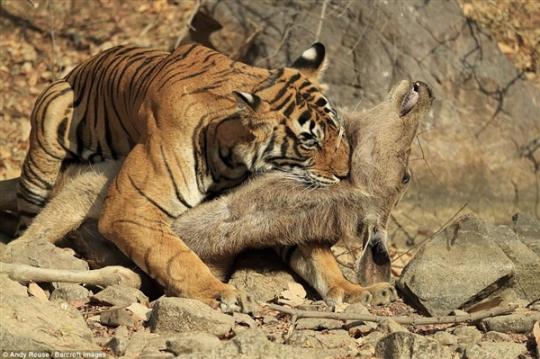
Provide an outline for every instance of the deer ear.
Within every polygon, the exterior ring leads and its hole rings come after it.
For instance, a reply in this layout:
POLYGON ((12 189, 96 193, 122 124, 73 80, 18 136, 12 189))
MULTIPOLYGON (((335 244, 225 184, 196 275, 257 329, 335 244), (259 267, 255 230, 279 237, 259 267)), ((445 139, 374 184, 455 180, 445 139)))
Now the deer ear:
POLYGON ((244 92, 237 91, 233 91, 233 94, 236 98, 238 106, 243 110, 247 110, 251 112, 257 112, 261 105, 261 100, 259 96, 255 94, 252 94, 244 92))
POLYGON ((326 60, 326 53, 325 46, 321 43, 318 42, 313 44, 310 48, 304 51, 301 56, 294 61, 291 67, 297 69, 305 76, 310 80, 319 81, 321 78, 326 68, 327 63, 326 60))

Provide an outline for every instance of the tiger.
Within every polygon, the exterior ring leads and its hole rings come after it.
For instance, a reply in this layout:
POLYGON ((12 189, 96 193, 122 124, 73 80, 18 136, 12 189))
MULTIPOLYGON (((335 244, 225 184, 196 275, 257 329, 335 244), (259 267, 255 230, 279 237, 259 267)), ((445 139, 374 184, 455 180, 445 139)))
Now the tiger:
POLYGON ((235 61, 218 52, 198 44, 182 45, 171 53, 159 50, 127 46, 113 47, 79 64, 65 78, 52 83, 38 98, 31 114, 30 145, 23 165, 17 193, 18 209, 26 224, 45 205, 62 168, 71 162, 98 163, 104 160, 123 159, 123 164, 108 190, 99 221, 99 231, 172 295, 198 299, 214 307, 234 307, 241 298, 235 288, 218 280, 203 262, 170 227, 173 220, 208 197, 239 184, 250 174, 275 170, 284 172, 308 187, 323 187, 335 184, 348 175, 350 150, 340 118, 321 88, 320 79, 326 67, 326 49, 321 43, 315 43, 288 67, 273 69, 258 68, 235 61))
MULTIPOLYGON (((241 186, 215 199, 204 202, 174 220, 172 227, 209 267, 218 278, 226 280, 239 253, 248 249, 274 247, 286 264, 314 288, 329 305, 356 302, 367 304, 386 304, 396 299, 396 291, 390 284, 390 260, 386 246, 387 226, 390 214, 409 186, 411 175, 408 162, 412 143, 420 123, 430 110, 434 99, 430 88, 422 81, 402 81, 392 88, 387 97, 375 107, 362 112, 344 112, 342 116, 352 148, 350 175, 336 186, 308 191, 298 182, 285 177, 280 173, 268 173, 254 177, 241 186), (340 239, 351 243, 363 241, 364 251, 357 264, 357 279, 363 286, 350 282, 344 278, 330 249, 340 239)), ((25 235, 55 243, 71 232, 83 225, 83 236, 91 238, 94 248, 100 237, 92 225, 82 223, 89 219, 97 219, 108 187, 121 166, 121 161, 105 161, 95 165, 68 165, 55 186, 55 195, 31 225, 25 235)), ((0 209, 12 209, 10 194, 17 180, 0 182, 0 199, 5 199, 0 209)), ((102 251, 96 250, 92 257, 103 265, 118 265, 118 260, 106 260, 99 255, 102 251)))

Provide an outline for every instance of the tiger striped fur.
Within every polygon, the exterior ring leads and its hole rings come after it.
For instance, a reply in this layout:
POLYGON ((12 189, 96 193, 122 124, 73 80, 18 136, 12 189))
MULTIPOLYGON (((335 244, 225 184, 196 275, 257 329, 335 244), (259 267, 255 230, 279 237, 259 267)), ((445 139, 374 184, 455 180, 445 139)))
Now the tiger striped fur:
POLYGON ((291 68, 272 70, 257 68, 233 61, 222 54, 196 44, 182 46, 172 53, 132 47, 112 48, 82 63, 63 79, 54 83, 39 96, 33 111, 29 150, 24 163, 18 193, 18 206, 21 214, 30 218, 44 206, 63 166, 70 162, 97 162, 107 159, 125 158, 124 163, 108 192, 99 224, 100 231, 139 266, 166 288, 169 293, 199 299, 211 305, 229 305, 237 300, 237 291, 215 278, 203 262, 171 231, 170 222, 207 197, 241 183, 249 173, 275 169, 287 172, 308 186, 324 186, 336 183, 349 172, 349 146, 343 138, 343 128, 335 111, 322 93, 318 81, 325 64, 325 48, 317 43, 303 53, 291 68))

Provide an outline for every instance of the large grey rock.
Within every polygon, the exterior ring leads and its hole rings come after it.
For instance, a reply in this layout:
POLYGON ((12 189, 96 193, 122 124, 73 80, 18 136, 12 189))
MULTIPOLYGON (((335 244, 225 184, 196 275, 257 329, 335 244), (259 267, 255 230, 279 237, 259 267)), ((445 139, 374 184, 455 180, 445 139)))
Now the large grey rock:
POLYGON ((288 283, 296 281, 295 277, 291 274, 283 263, 273 251, 268 250, 266 251, 251 251, 242 255, 238 260, 236 266, 237 268, 231 277, 229 283, 249 294, 253 299, 262 302, 266 302, 278 297, 281 293, 288 288, 288 283))
POLYGON ((229 333, 234 325, 234 319, 230 316, 213 309, 205 304, 197 300, 182 298, 163 297, 155 302, 150 318, 149 323, 152 332, 161 333, 178 333, 194 331, 204 331, 219 336, 223 336, 229 333))
POLYGON ((81 270, 89 270, 88 264, 85 261, 75 257, 73 250, 59 247, 45 241, 24 241, 16 240, 9 243, 6 247, 0 260, 4 262, 25 264, 38 267, 47 268, 81 270))
POLYGON ((465 351, 465 359, 500 359, 517 358, 521 355, 527 353, 527 349, 525 345, 517 343, 509 342, 498 342, 494 343, 490 342, 481 342, 465 351))
POLYGON ((17 282, 10 283, 8 278, 0 279, 2 286, 0 301, 0 311, 1 315, 0 326, 0 351, 9 350, 25 351, 29 350, 51 352, 57 350, 99 350, 98 346, 92 341, 92 334, 80 313, 66 304, 62 304, 46 301, 42 301, 36 298, 24 296, 17 282))
POLYGON ((135 288, 118 285, 111 285, 91 297, 91 299, 100 303, 113 306, 127 306, 133 303, 137 303, 148 304, 148 297, 143 293, 139 290, 135 288))
POLYGON ((396 332, 386 336, 379 340, 376 346, 376 356, 381 358, 390 359, 407 359, 411 358, 438 359, 452 358, 452 352, 446 347, 442 346, 435 340, 415 334, 403 332, 396 332))
POLYGON ((506 333, 512 332, 515 333, 522 333, 526 334, 530 333, 535 322, 540 320, 540 312, 526 311, 513 314, 483 319, 478 325, 485 331, 494 331, 506 333))
POLYGON ((514 274, 514 265, 501 248, 492 240, 484 223, 478 219, 469 216, 465 216, 426 243, 404 269, 397 284, 407 298, 422 310, 432 315, 448 314, 453 310, 473 303, 488 296, 497 290, 511 285, 511 280, 514 274))
POLYGON ((520 240, 524 243, 540 257, 540 220, 532 216, 525 213, 517 213, 512 216, 512 228, 516 234, 520 235, 520 240))
POLYGON ((329 85, 329 96, 335 104, 364 108, 381 100, 390 86, 402 78, 420 79, 431 85, 437 100, 420 136, 422 147, 413 146, 413 158, 425 157, 425 161, 414 162, 415 178, 414 188, 399 206, 414 218, 422 217, 423 228, 435 228, 455 213, 465 202, 472 211, 503 222, 517 210, 533 213, 536 195, 536 175, 531 161, 526 159, 520 148, 537 138, 540 131, 540 90, 522 78, 520 73, 500 50, 489 33, 465 17, 457 1, 370 1, 324 2, 328 6, 321 22, 322 1, 303 1, 291 3, 285 1, 211 0, 209 6, 211 15, 223 25, 223 30, 213 33, 213 41, 221 51, 235 53, 255 31, 255 23, 260 30, 243 60, 260 66, 276 67, 289 64, 310 44, 317 39, 326 44, 330 64, 324 79, 329 85))

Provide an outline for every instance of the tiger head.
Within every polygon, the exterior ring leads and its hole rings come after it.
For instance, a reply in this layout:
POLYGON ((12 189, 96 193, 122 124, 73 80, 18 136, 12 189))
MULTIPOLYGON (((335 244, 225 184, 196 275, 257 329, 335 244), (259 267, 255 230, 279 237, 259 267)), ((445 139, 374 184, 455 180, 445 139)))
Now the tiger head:
POLYGON ((248 125, 254 132, 256 137, 258 132, 262 139, 252 163, 252 171, 280 170, 286 172, 309 186, 322 187, 336 183, 349 174, 350 150, 341 119, 321 90, 320 77, 325 67, 325 49, 322 44, 316 43, 302 54, 290 67, 272 71, 269 79, 255 88, 252 94, 236 93, 254 112, 245 118, 251 119, 248 125))

